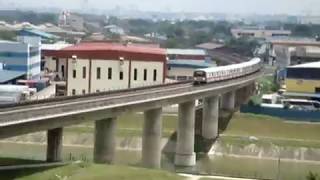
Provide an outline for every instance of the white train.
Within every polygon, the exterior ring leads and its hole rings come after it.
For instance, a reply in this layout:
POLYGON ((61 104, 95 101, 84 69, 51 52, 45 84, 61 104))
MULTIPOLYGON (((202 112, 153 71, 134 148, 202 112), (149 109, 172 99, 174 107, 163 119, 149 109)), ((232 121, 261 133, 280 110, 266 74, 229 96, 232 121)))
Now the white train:
POLYGON ((260 58, 254 58, 249 61, 242 63, 238 64, 234 64, 226 66, 215 67, 203 69, 199 69, 194 71, 194 82, 195 84, 199 84, 215 82, 231 79, 247 75, 259 71, 262 67, 262 62, 260 58))

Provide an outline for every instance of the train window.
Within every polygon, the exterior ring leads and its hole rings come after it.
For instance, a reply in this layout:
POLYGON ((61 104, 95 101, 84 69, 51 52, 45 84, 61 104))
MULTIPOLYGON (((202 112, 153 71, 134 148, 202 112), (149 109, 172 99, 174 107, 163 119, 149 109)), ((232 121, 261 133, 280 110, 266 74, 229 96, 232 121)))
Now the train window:
POLYGON ((194 76, 198 76, 199 77, 200 76, 201 77, 205 76, 205 72, 203 71, 195 71, 194 76))

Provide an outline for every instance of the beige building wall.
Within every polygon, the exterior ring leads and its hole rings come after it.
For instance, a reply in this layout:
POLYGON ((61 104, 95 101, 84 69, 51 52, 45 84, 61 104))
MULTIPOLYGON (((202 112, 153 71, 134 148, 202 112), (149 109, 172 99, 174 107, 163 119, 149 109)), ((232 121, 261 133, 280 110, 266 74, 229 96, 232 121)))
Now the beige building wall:
POLYGON ((139 87, 148 85, 152 85, 159 84, 163 83, 164 75, 164 63, 162 62, 158 62, 152 61, 154 62, 140 61, 132 61, 131 64, 131 87, 139 87), (145 82, 144 77, 144 69, 148 70, 147 71, 147 79, 145 82), (154 71, 155 69, 157 73, 156 81, 154 81, 153 76, 154 71), (134 76, 134 69, 137 69, 137 78, 135 81, 134 76))
POLYGON ((168 72, 168 77, 171 78, 177 79, 178 76, 182 76, 181 77, 185 76, 189 78, 193 78, 194 69, 190 68, 171 68, 168 72))
MULTIPOLYGON (((119 60, 91 60, 91 66, 90 64, 90 60, 82 59, 78 59, 75 65, 70 59, 68 62, 68 70, 67 91, 67 95, 74 95, 75 90, 75 95, 79 95, 85 93, 91 93, 123 89, 129 88, 129 77, 130 61, 125 61, 124 60, 122 64, 119 60), (87 77, 83 78, 83 67, 86 67, 86 76, 87 77), (108 72, 110 67, 112 70, 111 79, 109 79, 108 72), (76 70, 76 78, 73 77, 73 70, 76 70), (120 79, 120 72, 123 72, 123 80, 120 79), (98 68, 100 68, 100 78, 98 78, 98 68)), ((131 61, 131 86, 132 88, 136 87, 159 84, 163 83, 164 75, 164 66, 163 62, 159 62, 151 61, 153 62, 141 61, 131 61), (148 79, 144 80, 144 72, 145 68, 147 71, 147 78, 148 79), (134 69, 138 70, 137 71, 137 80, 134 79, 135 74, 134 69), (156 80, 154 80, 154 70, 156 70, 156 80)))
POLYGON ((124 89, 128 88, 129 84, 129 61, 123 61, 123 65, 119 60, 92 60, 91 79, 91 93, 98 92, 107 91, 115 89, 124 89), (108 70, 109 68, 113 69, 111 70, 112 74, 111 79, 108 78, 108 70), (100 68, 100 79, 97 78, 97 69, 100 68), (123 73, 123 78, 121 81, 120 77, 120 74, 121 70, 123 73))
POLYGON ((89 91, 89 67, 90 61, 85 59, 77 59, 76 63, 72 63, 74 62, 71 60, 68 61, 68 70, 67 89, 67 96, 74 95, 73 91, 75 91, 75 95, 79 95, 90 92, 89 91), (84 79, 83 75, 83 67, 85 67, 85 73, 86 75, 84 79), (76 72, 76 76, 74 79, 73 74, 73 70, 77 71, 76 72))
POLYGON ((57 61, 54 59, 52 58, 54 57, 45 56, 43 62, 44 60, 45 64, 44 68, 48 70, 50 72, 56 72, 56 65, 57 61))
POLYGON ((60 79, 65 80, 67 79, 67 59, 61 58, 58 60, 58 74, 60 79), (63 68, 64 70, 62 73, 63 68))

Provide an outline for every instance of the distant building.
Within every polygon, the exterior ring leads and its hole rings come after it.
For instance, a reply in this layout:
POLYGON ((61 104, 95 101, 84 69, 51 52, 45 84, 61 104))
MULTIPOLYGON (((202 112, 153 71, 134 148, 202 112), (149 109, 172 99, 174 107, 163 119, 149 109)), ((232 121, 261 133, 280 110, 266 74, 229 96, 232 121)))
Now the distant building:
POLYGON ((182 81, 185 80, 189 80, 193 79, 193 73, 195 69, 203 68, 207 68, 215 65, 208 55, 206 51, 202 49, 167 49, 168 63, 168 78, 170 79, 182 81))
MULTIPOLYGON (((24 29, 18 32, 17 42, 9 41, 0 41, 0 62, 2 65, 2 69, 8 71, 21 72, 26 75, 26 79, 40 79, 41 65, 41 45, 42 40, 48 40, 56 37, 53 35, 35 30, 24 29)), ((16 77, 12 76, 13 80, 16 77)))
POLYGON ((209 57, 206 51, 201 49, 167 49, 167 53, 169 60, 178 60, 176 59, 185 60, 194 60, 198 62, 200 61, 205 62, 209 57))
POLYGON ((255 28, 233 28, 235 29, 231 29, 231 34, 232 32, 233 37, 237 38, 244 37, 260 38, 265 39, 269 37, 284 37, 289 36, 291 35, 291 31, 285 30, 270 30, 255 28))
POLYGON ((269 40, 270 48, 269 52, 268 52, 270 56, 274 58, 275 62, 272 64, 279 67, 280 68, 284 68, 288 66, 307 63, 320 61, 320 42, 318 42, 313 39, 305 39, 307 38, 300 39, 297 38, 293 39, 287 39, 269 40))
POLYGON ((104 30, 108 33, 111 33, 120 35, 124 35, 125 33, 125 31, 123 30, 124 29, 116 25, 106 25, 108 26, 104 26, 104 30))
POLYGON ((204 62, 200 62, 197 60, 169 60, 168 63, 168 78, 174 80, 182 81, 187 80, 192 80, 193 78, 194 71, 195 69, 199 69, 211 67, 216 66, 215 64, 211 63, 204 62))
POLYGON ((67 95, 74 95, 98 92, 106 91, 116 89, 123 89, 148 85, 159 84, 163 83, 165 81, 166 73, 166 54, 165 50, 158 48, 153 48, 132 46, 128 46, 119 44, 105 43, 82 43, 55 51, 49 51, 45 52, 45 57, 52 57, 56 58, 57 65, 56 66, 61 78, 65 79, 67 83, 67 95))
POLYGON ((287 68, 285 84, 286 84, 286 91, 285 95, 287 96, 294 97, 301 97, 305 98, 314 99, 312 98, 320 99, 320 62, 313 62, 315 63, 310 63, 292 66, 291 66, 287 68))

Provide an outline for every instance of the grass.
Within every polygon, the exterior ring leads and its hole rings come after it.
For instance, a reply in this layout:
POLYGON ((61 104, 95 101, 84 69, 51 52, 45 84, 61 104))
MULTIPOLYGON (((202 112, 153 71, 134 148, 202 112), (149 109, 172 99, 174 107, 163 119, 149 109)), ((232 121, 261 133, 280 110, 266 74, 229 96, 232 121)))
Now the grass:
POLYGON ((162 179, 171 180, 181 180, 182 178, 174 174, 167 172, 159 170, 152 170, 140 168, 131 167, 123 166, 117 166, 97 165, 85 163, 80 163, 47 170, 43 171, 43 169, 35 169, 31 170, 15 171, 15 173, 2 173, 0 175, 0 179, 6 180, 6 179, 29 180, 53 180, 57 179, 80 180, 101 180, 108 179, 131 180, 139 180, 143 179, 154 180, 164 180, 162 179))
POLYGON ((201 173, 206 173, 214 175, 237 177, 251 178, 264 179, 277 179, 278 171, 280 179, 291 180, 304 180, 310 172, 320 174, 320 166, 319 164, 292 162, 280 161, 280 163, 276 160, 264 160, 260 159, 240 158, 229 157, 221 156, 223 157, 215 156, 214 158, 205 160, 198 162, 197 168, 201 169, 201 173))
MULTIPOLYGON (((131 114, 127 114, 123 116, 119 117, 118 121, 117 122, 117 136, 120 137, 128 137, 137 136, 141 137, 144 122, 144 118, 143 114, 137 114, 133 113, 131 114)), ((163 118, 163 128, 162 132, 163 137, 169 137, 175 131, 177 123, 177 118, 176 116, 172 116, 164 115, 163 118)), ((65 128, 66 132, 81 133, 93 133, 94 131, 94 124, 92 123, 85 123, 87 124, 83 124, 80 126, 73 126, 65 128)))
POLYGON ((289 123, 281 119, 268 116, 249 114, 236 113, 234 116, 225 132, 222 133, 227 136, 243 136, 247 137, 250 136, 261 137, 265 137, 277 139, 297 140, 310 141, 320 141, 320 124, 305 124, 289 123))

